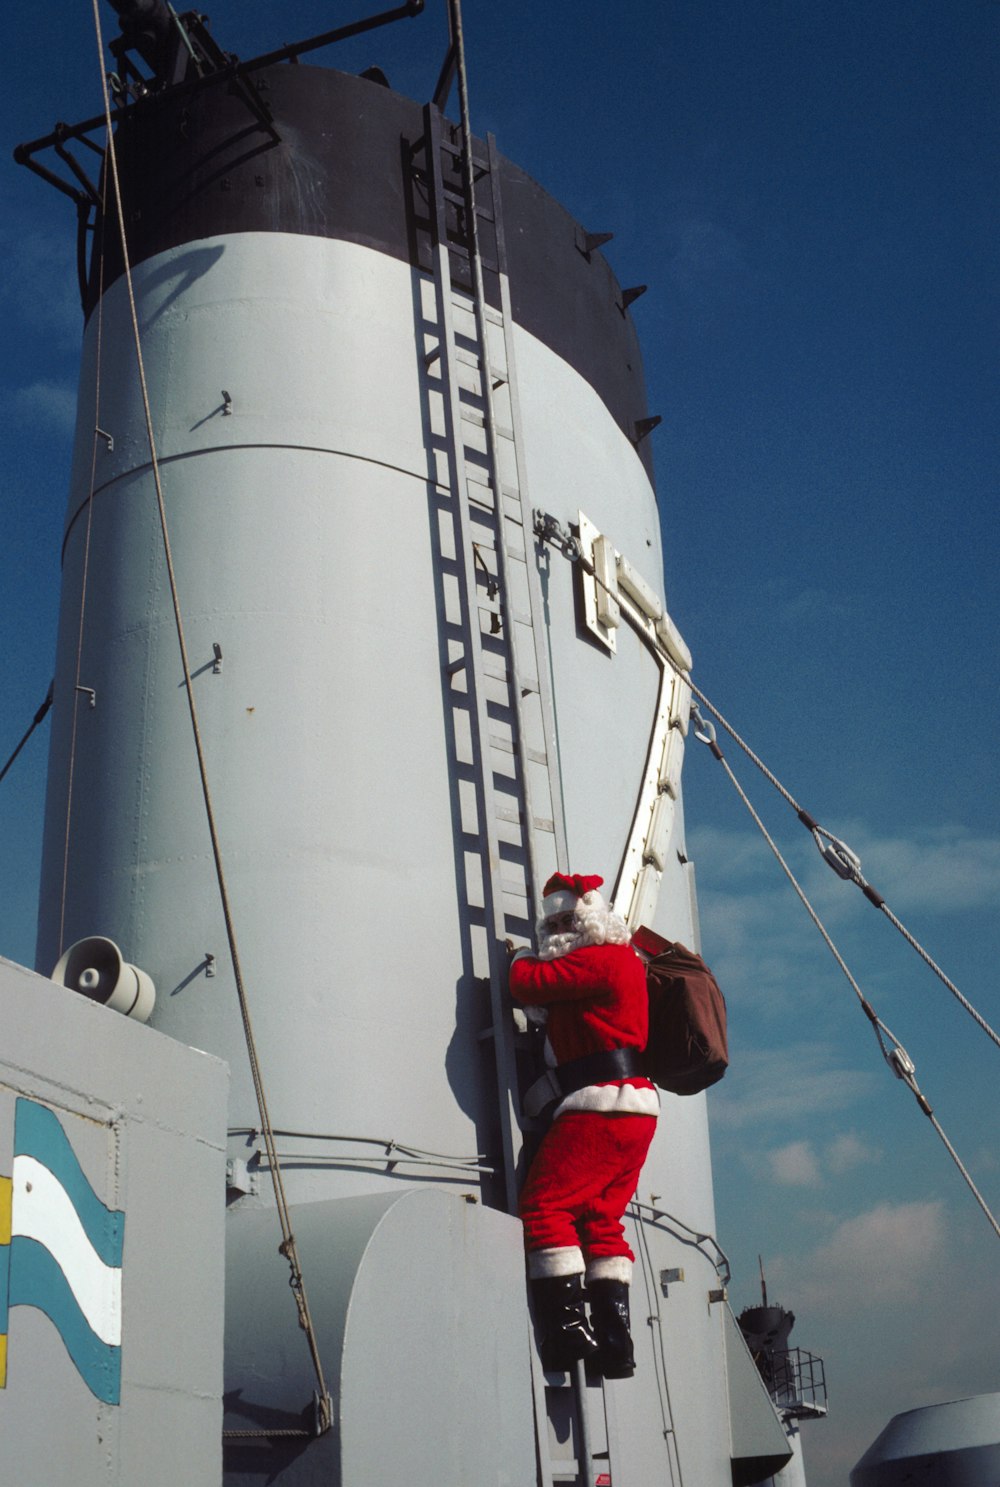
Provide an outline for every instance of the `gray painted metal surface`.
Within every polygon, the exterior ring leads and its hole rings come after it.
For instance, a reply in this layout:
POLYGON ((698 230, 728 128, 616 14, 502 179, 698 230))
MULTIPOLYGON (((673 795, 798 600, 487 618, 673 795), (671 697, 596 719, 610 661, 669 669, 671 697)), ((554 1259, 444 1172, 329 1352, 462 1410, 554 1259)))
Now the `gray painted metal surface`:
MULTIPOLYGON (((458 1195, 428 1189, 298 1206, 295 1225, 303 1263, 313 1283, 313 1312, 337 1409, 334 1429, 319 1442, 226 1438, 227 1480, 255 1480, 276 1470, 288 1484, 388 1483, 392 1481, 521 1484, 535 1480, 535 1454, 530 1385, 529 1321, 524 1293, 520 1227, 516 1220, 458 1195)), ((311 1418, 312 1381, 282 1276, 272 1266, 276 1222, 271 1209, 245 1209, 231 1215, 227 1245, 227 1354, 255 1359, 253 1375, 227 1402, 226 1429, 293 1428, 311 1418)))
POLYGON ((906 1483, 925 1482, 936 1487, 984 1487, 1000 1480, 1000 1392, 928 1406, 899 1414, 893 1418, 850 1473, 851 1487, 902 1487, 906 1483))
MULTIPOLYGON (((30 1214, 48 1169, 29 1168, 30 1192, 13 1187, 14 1241, 0 1247, 0 1295, 32 1294, 0 1318, 0 1332, 7 1331, 6 1386, 0 1389, 0 1445, 3 1480, 25 1487, 178 1487, 217 1487, 221 1470, 224 1182, 227 1075, 219 1061, 157 1034, 7 961, 0 959, 0 1017, 4 1029, 0 1066, 0 1183, 13 1172, 17 1111, 41 1112, 50 1144, 55 1121, 93 1193, 92 1203, 122 1216, 120 1367, 120 1402, 99 1398, 74 1362, 68 1346, 83 1333, 73 1297, 87 1296, 97 1266, 75 1216, 87 1200, 63 1170, 74 1208, 30 1214)), ((27 1149, 52 1162, 35 1140, 27 1149)))

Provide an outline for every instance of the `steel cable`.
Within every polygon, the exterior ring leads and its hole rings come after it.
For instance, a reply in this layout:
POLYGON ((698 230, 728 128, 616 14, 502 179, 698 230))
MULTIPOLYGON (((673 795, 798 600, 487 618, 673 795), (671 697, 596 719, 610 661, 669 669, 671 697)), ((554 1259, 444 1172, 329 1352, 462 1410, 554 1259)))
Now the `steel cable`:
POLYGON ((935 1129, 956 1166, 996 1234, 1000 1238, 1000 1226, 934 1114, 933 1109, 917 1085, 912 1061, 899 1041, 874 1010, 847 965, 805 893, 730 767, 715 739, 713 728, 696 715, 696 737, 709 746, 754 821, 858 998, 862 1009, 873 1026, 883 1057, 896 1076, 906 1084, 935 1129), (889 1052, 886 1048, 886 1038, 893 1046, 889 1052))
MULTIPOLYGON (((855 883, 874 907, 878 908, 993 1042, 1000 1047, 1000 1036, 966 997, 889 907, 884 898, 862 875, 858 858, 843 842, 814 820, 702 690, 665 650, 654 647, 677 675, 683 677, 694 695, 707 709, 796 814, 801 823, 810 831, 823 857, 839 876, 855 883), (819 838, 824 837, 831 847, 824 849, 819 838)), ((582 557, 578 551, 570 557, 607 593, 621 604, 622 613, 644 643, 651 644, 645 629, 636 623, 627 604, 602 581, 592 564, 582 557)), ((555 546, 562 545, 546 530, 545 537, 555 546)))

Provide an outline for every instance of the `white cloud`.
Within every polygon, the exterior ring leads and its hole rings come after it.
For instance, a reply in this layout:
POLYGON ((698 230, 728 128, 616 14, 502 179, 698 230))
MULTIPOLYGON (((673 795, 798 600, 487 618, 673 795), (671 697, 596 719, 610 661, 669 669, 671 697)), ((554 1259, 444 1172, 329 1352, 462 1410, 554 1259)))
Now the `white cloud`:
POLYGON ((766 1155, 773 1180, 781 1185, 810 1187, 819 1185, 821 1181, 820 1169, 817 1156, 810 1141, 799 1140, 769 1151, 766 1155))
POLYGON ((802 1042, 765 1050, 741 1049, 723 1084, 709 1096, 712 1125, 731 1129, 759 1127, 778 1121, 788 1130, 807 1120, 853 1106, 875 1086, 876 1071, 846 1067, 830 1046, 819 1042, 802 1042))
POLYGON ((45 431, 72 435, 75 426, 77 402, 76 388, 47 381, 39 381, 17 389, 13 396, 14 405, 19 419, 26 421, 45 431))
POLYGON ((944 1203, 934 1200, 895 1204, 883 1201, 871 1209, 839 1223, 827 1239, 810 1252, 793 1260, 784 1257, 770 1267, 786 1293, 808 1296, 809 1315, 819 1318, 824 1312, 834 1314, 845 1306, 855 1307, 862 1292, 870 1309, 913 1299, 917 1288, 925 1284, 947 1257, 947 1228, 944 1203))
POLYGON ((861 1165, 871 1164, 880 1160, 882 1153, 876 1148, 868 1145, 852 1131, 843 1133, 832 1140, 825 1150, 825 1159, 830 1171, 836 1175, 840 1175, 861 1165))

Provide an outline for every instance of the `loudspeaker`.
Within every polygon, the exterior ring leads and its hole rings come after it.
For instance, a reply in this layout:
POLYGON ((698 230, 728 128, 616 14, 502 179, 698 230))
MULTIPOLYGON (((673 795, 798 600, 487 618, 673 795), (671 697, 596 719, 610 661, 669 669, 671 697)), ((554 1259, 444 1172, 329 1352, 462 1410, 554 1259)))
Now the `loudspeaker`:
POLYGON ((118 946, 108 938, 95 936, 78 941, 63 954, 52 973, 51 979, 99 1003, 145 1024, 151 1014, 155 1003, 155 987, 147 973, 124 961, 118 946))

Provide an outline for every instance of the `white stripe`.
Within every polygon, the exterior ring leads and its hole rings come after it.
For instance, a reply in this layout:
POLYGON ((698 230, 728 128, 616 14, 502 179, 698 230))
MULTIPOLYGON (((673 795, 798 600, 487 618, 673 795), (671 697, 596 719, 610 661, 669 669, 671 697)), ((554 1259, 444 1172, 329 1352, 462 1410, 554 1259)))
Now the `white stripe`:
POLYGON ((16 1155, 13 1162, 12 1234, 34 1239, 49 1251, 61 1269, 90 1327, 106 1344, 121 1345, 121 1269, 106 1266, 95 1251, 65 1190, 49 1170, 30 1155, 16 1155))
POLYGON ((587 1086, 567 1096, 556 1108, 553 1118, 571 1111, 588 1111, 609 1114, 638 1114, 658 1116, 660 1109, 659 1096, 654 1088, 625 1083, 620 1085, 611 1084, 587 1086))

